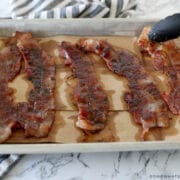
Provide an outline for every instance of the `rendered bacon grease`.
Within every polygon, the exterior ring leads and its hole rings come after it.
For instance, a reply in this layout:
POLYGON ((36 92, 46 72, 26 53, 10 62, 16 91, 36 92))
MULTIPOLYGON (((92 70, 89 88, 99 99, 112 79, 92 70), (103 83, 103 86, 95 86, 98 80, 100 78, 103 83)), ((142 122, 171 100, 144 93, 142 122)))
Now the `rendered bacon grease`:
POLYGON ((78 127, 84 130, 94 131, 103 129, 105 126, 108 118, 108 114, 109 106, 108 99, 100 84, 97 79, 95 71, 93 65, 93 60, 91 59, 74 45, 68 42, 62 42, 60 48, 59 47, 60 52, 60 56, 64 57, 66 60, 65 59, 65 64, 70 65, 72 69, 74 75, 77 79, 78 80, 77 85, 74 92, 74 98, 79 110, 78 117, 76 124, 78 127))
POLYGON ((128 80, 128 84, 130 91, 125 93, 124 98, 129 107, 129 110, 135 122, 142 125, 143 131, 142 136, 143 138, 150 128, 157 127, 168 127, 169 125, 168 109, 166 104, 163 99, 159 91, 156 87, 153 81, 140 63, 139 59, 133 54, 127 50, 121 49, 116 49, 111 45, 107 42, 102 40, 86 39, 80 39, 79 46, 86 51, 95 53, 102 57, 106 63, 109 70, 118 75, 124 77, 128 80))
POLYGON ((168 92, 164 92, 163 95, 164 99, 167 103, 171 112, 176 115, 180 115, 180 48, 176 46, 175 42, 173 40, 161 43, 159 43, 153 42, 149 40, 148 35, 150 31, 151 27, 145 27, 142 32, 137 42, 140 48, 143 55, 147 55, 151 58, 153 66, 155 71, 160 71, 166 75, 168 79, 168 84, 166 84, 169 88, 170 86, 170 91, 168 92))

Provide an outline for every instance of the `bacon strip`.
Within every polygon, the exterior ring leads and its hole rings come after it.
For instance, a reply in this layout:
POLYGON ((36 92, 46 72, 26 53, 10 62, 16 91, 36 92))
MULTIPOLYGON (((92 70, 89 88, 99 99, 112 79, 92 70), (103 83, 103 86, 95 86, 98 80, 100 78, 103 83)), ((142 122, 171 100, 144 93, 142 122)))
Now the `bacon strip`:
POLYGON ((74 45, 70 43, 66 42, 62 42, 62 43, 59 49, 60 49, 60 56, 66 58, 66 59, 65 63, 69 66, 70 64, 74 74, 78 81, 77 84, 75 91, 75 95, 74 95, 76 103, 79 109, 78 120, 76 123, 77 126, 82 129, 91 131, 100 130, 104 128, 107 121, 107 119, 109 107, 108 99, 106 95, 98 81, 96 77, 96 74, 94 70, 92 61, 82 52, 74 45))
POLYGON ((11 136, 12 132, 12 128, 16 126, 17 124, 17 107, 13 104, 13 100, 11 96, 13 92, 13 90, 8 87, 8 82, 12 81, 16 76, 19 72, 21 67, 21 55, 16 45, 16 44, 10 42, 7 46, 0 51, 0 102, 1 100, 0 107, 0 143, 4 142, 6 140, 11 136))
POLYGON ((47 136, 53 122, 55 118, 55 104, 54 100, 55 80, 55 67, 54 63, 50 58, 40 47, 37 41, 33 39, 31 33, 23 33, 17 32, 15 36, 17 40, 17 45, 19 49, 23 56, 25 63, 25 71, 29 80, 33 83, 34 87, 29 94, 28 103, 23 103, 19 104, 19 121, 21 125, 25 130, 25 135, 28 136, 42 137, 47 136))
POLYGON ((169 92, 165 92, 164 91, 163 96, 169 107, 169 108, 173 114, 179 115, 180 113, 180 50, 173 41, 170 41, 162 43, 151 42, 148 37, 148 34, 150 30, 150 27, 145 27, 142 32, 137 42, 140 48, 143 55, 148 55, 152 60, 153 65, 155 70, 163 72, 168 78, 168 82, 167 86, 171 88, 169 92))
POLYGON ((125 92, 124 98, 129 107, 129 110, 135 122, 141 124, 143 128, 143 132, 142 136, 144 137, 147 132, 148 132, 149 128, 158 127, 169 127, 169 120, 167 107, 162 98, 160 93, 156 87, 153 81, 140 63, 139 59, 133 54, 126 50, 113 48, 110 44, 105 41, 101 40, 86 39, 82 39, 79 43, 80 47, 87 51, 96 53, 102 57, 106 63, 107 67, 113 72, 118 75, 124 77, 128 80, 130 92, 125 92))

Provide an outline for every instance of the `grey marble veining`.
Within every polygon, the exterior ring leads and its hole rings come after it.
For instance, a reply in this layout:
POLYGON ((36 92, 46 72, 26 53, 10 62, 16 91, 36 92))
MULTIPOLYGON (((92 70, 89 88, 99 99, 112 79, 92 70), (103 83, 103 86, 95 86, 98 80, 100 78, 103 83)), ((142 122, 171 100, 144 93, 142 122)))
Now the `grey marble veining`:
POLYGON ((45 155, 27 155, 22 158, 19 162, 6 176, 3 180, 33 180, 49 180, 53 179, 70 180, 109 180, 114 179, 133 180, 164 179, 159 176, 164 176, 169 177, 172 179, 180 179, 179 163, 180 161, 180 151, 173 150, 171 151, 163 151, 141 152, 128 152, 96 153, 71 153, 67 154, 45 155))

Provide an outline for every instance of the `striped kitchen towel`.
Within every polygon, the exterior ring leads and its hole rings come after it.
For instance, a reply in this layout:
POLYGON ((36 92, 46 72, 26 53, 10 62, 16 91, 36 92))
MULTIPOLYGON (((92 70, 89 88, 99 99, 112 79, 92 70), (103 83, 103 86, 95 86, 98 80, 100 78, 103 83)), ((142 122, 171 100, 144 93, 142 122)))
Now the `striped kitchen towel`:
MULTIPOLYGON (((51 18, 92 18, 125 17, 131 17, 131 11, 134 11, 136 4, 136 0, 11 0, 11 18, 21 19, 25 18, 29 19, 38 18, 44 19, 51 18)), ((10 168, 20 159, 21 155, 11 154, 13 155, 0 155, 0 180, 4 174, 7 173, 10 168)))
POLYGON ((136 1, 134 0, 12 0, 11 5, 12 3, 12 18, 19 18, 17 19, 26 18, 31 19, 36 18, 40 18, 44 19, 51 18, 92 18, 113 17, 128 17, 131 15, 131 11, 136 7, 136 1))
POLYGON ((2 176, 4 176, 5 173, 19 160, 22 155, 10 154, 12 155, 2 154, 4 155, 0 155, 0 180, 2 176))

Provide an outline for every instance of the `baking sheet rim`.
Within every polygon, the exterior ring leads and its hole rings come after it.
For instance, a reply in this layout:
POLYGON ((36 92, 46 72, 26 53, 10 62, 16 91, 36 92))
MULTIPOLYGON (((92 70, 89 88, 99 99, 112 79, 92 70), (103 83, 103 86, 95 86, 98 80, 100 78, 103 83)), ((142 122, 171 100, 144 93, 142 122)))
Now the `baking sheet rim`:
MULTIPOLYGON (((22 144, 1 144, 0 147, 0 153, 15 153, 20 154, 24 153, 26 154, 45 153, 74 152, 104 152, 119 151, 123 151, 156 150, 163 150, 176 149, 180 149, 180 142, 172 142, 154 141, 151 141, 147 142, 119 142, 97 143, 83 143, 61 144, 56 143, 22 144)), ((111 18, 109 19, 73 19, 74 24, 75 23, 85 23, 86 21, 91 22, 101 22, 101 24, 105 24, 112 23, 122 23, 120 22, 134 24, 136 27, 138 22, 142 26, 144 22, 144 24, 151 23, 158 21, 158 19, 125 19, 117 18, 119 19, 111 18)), ((0 21, 0 25, 1 27, 4 22, 7 29, 10 27, 10 30, 14 25, 15 29, 14 30, 18 29, 18 24, 22 25, 21 28, 24 27, 24 23, 26 24, 37 22, 35 23, 42 22, 47 23, 52 22, 56 23, 57 22, 65 23, 72 22, 72 19, 54 20, 55 19, 49 20, 13 20, 1 19, 0 21)), ((114 32, 111 32, 110 36, 111 35, 117 35, 118 30, 114 32)), ((129 29, 129 31, 134 31, 130 29, 129 29)))
POLYGON ((9 153, 24 154, 35 154, 56 153, 62 153, 83 152, 107 152, 128 151, 142 151, 165 150, 180 149, 180 142, 169 142, 157 141, 151 142, 153 141, 150 141, 146 142, 119 142, 99 143, 80 143, 60 144, 47 143, 43 144, 2 144, 0 148, 0 153, 5 153, 5 154, 9 153))

